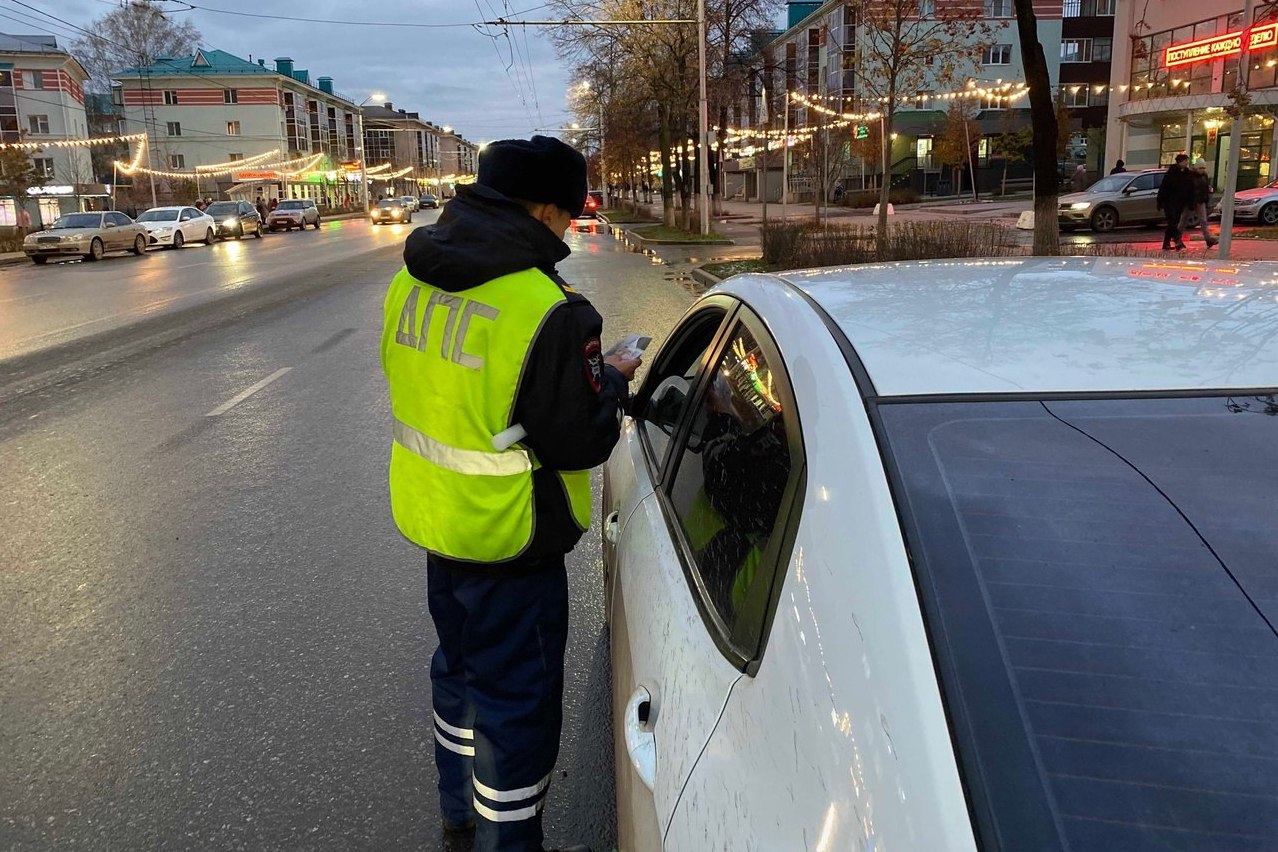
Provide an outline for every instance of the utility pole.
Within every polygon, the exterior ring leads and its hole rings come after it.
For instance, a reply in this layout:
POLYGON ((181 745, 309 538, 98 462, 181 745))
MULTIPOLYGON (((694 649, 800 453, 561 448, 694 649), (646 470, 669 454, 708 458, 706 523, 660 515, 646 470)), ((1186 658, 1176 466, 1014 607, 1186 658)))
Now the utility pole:
POLYGON ((708 114, 706 44, 707 34, 705 4, 705 0, 698 0, 697 9, 699 80, 699 154, 700 186, 699 213, 700 211, 700 233, 707 236, 710 232, 710 181, 708 147, 708 114))
POLYGON ((1241 148, 1241 136, 1244 129, 1245 107, 1248 100, 1247 92, 1250 69, 1249 60, 1250 37, 1254 19, 1254 9, 1253 0, 1244 0, 1243 25, 1237 94, 1231 116, 1231 130, 1229 144, 1229 159, 1226 170, 1224 194, 1221 205, 1221 219, 1219 243, 1219 260, 1227 260, 1231 249, 1236 187, 1238 176, 1238 164, 1241 148))

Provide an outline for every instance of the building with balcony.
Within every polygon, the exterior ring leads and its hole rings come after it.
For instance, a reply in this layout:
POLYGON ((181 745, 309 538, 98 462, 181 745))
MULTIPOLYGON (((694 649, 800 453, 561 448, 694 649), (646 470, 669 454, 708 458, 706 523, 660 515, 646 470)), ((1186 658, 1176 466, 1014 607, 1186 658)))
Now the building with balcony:
MULTIPOLYGON (((83 86, 89 75, 76 59, 60 48, 53 36, 0 34, 0 142, 48 143, 89 137, 83 86)), ((95 183, 89 149, 82 146, 52 146, 27 150, 37 173, 42 177, 45 185, 30 189, 26 198, 0 197, 0 227, 15 227, 19 205, 30 214, 33 226, 50 223, 63 213, 77 211, 99 202, 109 191, 101 183, 95 183)))
POLYGON ((1242 10, 1231 5, 1214 11, 1187 0, 1160 0, 1156 11, 1135 0, 1116 0, 1116 33, 1111 79, 1112 93, 1106 160, 1125 159, 1128 170, 1169 165, 1180 151, 1207 162, 1213 186, 1221 188, 1226 180, 1231 134, 1240 133, 1237 189, 1246 189, 1275 180, 1273 161, 1277 153, 1273 116, 1278 113, 1278 7, 1259 4, 1252 28, 1245 29, 1242 10), (1236 101, 1230 96, 1240 83, 1242 38, 1246 37, 1250 48, 1246 80, 1250 104, 1240 120, 1230 116, 1236 101))
MULTIPOLYGON (((250 199, 260 193, 269 198, 312 198, 322 206, 343 206, 358 203, 360 188, 358 177, 360 107, 334 90, 332 77, 312 77, 308 70, 297 69, 292 58, 279 57, 269 67, 265 59, 246 59, 212 48, 181 57, 159 57, 148 65, 124 69, 114 74, 118 102, 123 105, 125 131, 147 133, 148 147, 141 165, 160 173, 156 179, 170 201, 179 181, 195 181, 199 195, 250 199), (242 170, 232 165, 241 159, 249 162, 242 170), (195 172, 202 165, 208 174, 195 172)), ((133 176, 139 188, 149 182, 150 175, 140 171, 133 176)))
POLYGON ((378 173, 370 174, 370 192, 389 196, 416 195, 432 192, 437 195, 442 176, 440 145, 443 129, 421 118, 419 113, 395 108, 391 102, 363 107, 365 143, 371 169, 389 163, 388 173, 396 177, 383 179, 378 173))
POLYGON ((1062 100, 1070 117, 1072 134, 1066 155, 1070 159, 1084 161, 1093 174, 1104 174, 1106 170, 1104 159, 1112 58, 1114 47, 1116 0, 1064 0, 1062 7, 1062 27, 1060 47, 1060 87, 1058 95, 1062 100))
MULTIPOLYGON (((884 86, 868 46, 874 34, 859 5, 841 0, 820 3, 790 3, 789 28, 769 42, 754 60, 759 97, 766 91, 768 103, 747 110, 759 127, 761 113, 771 118, 766 127, 775 132, 787 125, 797 134, 789 153, 789 198, 811 201, 825 184, 827 194, 835 184, 848 188, 873 185, 882 180, 881 153, 837 139, 877 134, 872 122, 833 137, 837 143, 825 145, 828 130, 840 127, 840 114, 871 115, 881 112, 884 86), (832 117, 816 107, 834 111, 832 117)), ((951 191, 949 176, 933 153, 955 93, 981 131, 971 144, 978 154, 978 182, 984 190, 997 186, 1004 172, 996 157, 995 137, 1029 126, 1028 98, 1015 95, 1025 79, 1012 0, 983 0, 978 8, 962 0, 920 0, 919 13, 908 26, 926 27, 948 3, 957 4, 956 10, 973 16, 972 30, 949 82, 941 81, 946 59, 936 63, 936 73, 921 69, 922 86, 898 93, 890 144, 891 182, 927 193, 951 191)), ((1055 88, 1060 74, 1059 47, 1062 37, 1062 8, 1060 0, 1035 0, 1039 39, 1045 50, 1049 75, 1055 88)), ((743 182, 746 196, 757 196, 757 180, 743 182)), ((779 155, 769 154, 768 171, 779 169, 779 155)), ((1028 176, 1028 163, 1019 165, 1028 176)))
POLYGON ((476 176, 478 155, 481 146, 471 142, 446 126, 440 138, 440 160, 446 194, 451 195, 456 185, 472 183, 476 176))

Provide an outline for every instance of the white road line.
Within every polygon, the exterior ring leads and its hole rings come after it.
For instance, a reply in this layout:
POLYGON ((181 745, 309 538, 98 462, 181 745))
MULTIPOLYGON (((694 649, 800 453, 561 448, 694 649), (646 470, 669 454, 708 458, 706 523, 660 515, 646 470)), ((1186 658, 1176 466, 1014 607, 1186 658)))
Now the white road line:
POLYGON ((252 385, 220 406, 209 412, 204 416, 209 417, 220 416, 247 399, 270 384, 290 371, 292 367, 285 367, 278 370, 267 377, 252 385))

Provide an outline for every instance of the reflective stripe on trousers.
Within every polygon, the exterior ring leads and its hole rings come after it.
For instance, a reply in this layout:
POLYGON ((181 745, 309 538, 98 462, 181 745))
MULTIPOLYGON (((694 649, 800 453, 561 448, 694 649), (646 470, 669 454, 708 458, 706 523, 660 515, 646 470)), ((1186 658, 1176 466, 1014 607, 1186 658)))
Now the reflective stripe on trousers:
POLYGON ((534 785, 510 790, 500 790, 487 786, 476 778, 472 779, 474 791, 474 806, 477 813, 485 819, 495 822, 513 822, 529 819, 537 815, 544 803, 545 793, 550 783, 551 775, 549 774, 534 785), (498 804, 515 807, 500 809, 493 806, 498 804))
POLYGON ((464 475, 493 476, 508 476, 522 474, 532 470, 532 462, 526 450, 516 447, 500 452, 461 449, 447 445, 397 419, 393 423, 393 436, 395 441, 407 450, 440 468, 464 475))

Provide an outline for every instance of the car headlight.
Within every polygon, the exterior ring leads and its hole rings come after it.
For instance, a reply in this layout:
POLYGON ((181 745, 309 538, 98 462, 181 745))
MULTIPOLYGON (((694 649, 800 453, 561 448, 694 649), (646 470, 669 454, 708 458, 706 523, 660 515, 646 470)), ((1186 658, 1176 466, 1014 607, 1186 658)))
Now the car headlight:
POLYGON ((1070 210, 1086 210, 1092 206, 1092 202, 1075 202, 1070 204, 1070 210))
POLYGON ((71 235, 65 236, 61 239, 65 242, 77 242, 82 240, 86 238, 86 234, 75 234, 71 235))
POLYGON ((173 231, 173 226, 161 226, 154 229, 159 233, 165 233, 173 231))
POLYGON ((232 227, 239 223, 237 217, 231 217, 223 221, 223 225, 228 227, 232 227))

